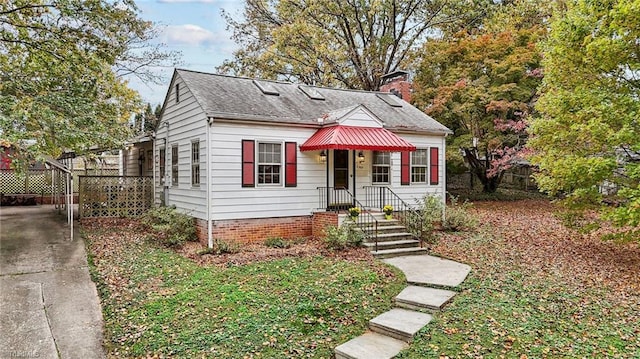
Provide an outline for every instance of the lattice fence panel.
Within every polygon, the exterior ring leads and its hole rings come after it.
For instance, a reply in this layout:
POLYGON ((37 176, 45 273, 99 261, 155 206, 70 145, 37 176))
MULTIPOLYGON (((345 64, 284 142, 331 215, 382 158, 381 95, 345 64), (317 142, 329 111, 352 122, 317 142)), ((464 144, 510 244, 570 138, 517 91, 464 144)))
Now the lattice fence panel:
POLYGON ((51 194, 51 170, 45 170, 29 170, 25 173, 20 174, 12 170, 0 170, 0 193, 7 194, 26 194, 49 195, 51 194))
POLYGON ((153 177, 104 176, 79 176, 79 207, 81 217, 122 217, 137 216, 143 214, 152 206, 153 196, 153 177))

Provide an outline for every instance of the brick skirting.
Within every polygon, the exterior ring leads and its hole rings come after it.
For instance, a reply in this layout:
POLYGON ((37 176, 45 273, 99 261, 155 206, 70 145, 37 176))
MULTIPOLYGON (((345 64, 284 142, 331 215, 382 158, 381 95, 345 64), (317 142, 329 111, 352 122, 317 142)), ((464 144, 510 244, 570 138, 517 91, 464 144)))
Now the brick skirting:
MULTIPOLYGON (((259 243, 270 237, 280 237, 292 240, 312 236, 311 216, 298 216, 296 217, 287 217, 231 220, 213 221, 213 238, 228 241, 234 241, 238 243, 259 243)), ((205 220, 196 220, 198 237, 201 242, 207 243, 207 224, 205 220)))
MULTIPOLYGON (((213 238, 228 241, 234 241, 238 243, 259 243, 270 237, 280 237, 291 240, 313 236, 313 237, 320 238, 324 236, 324 228, 328 225, 336 226, 338 223, 338 217, 336 213, 326 212, 319 212, 309 216, 283 217, 272 218, 244 219, 213 221, 213 238)), ((207 222, 197 218, 196 223, 198 239, 205 245, 207 242, 207 222)))

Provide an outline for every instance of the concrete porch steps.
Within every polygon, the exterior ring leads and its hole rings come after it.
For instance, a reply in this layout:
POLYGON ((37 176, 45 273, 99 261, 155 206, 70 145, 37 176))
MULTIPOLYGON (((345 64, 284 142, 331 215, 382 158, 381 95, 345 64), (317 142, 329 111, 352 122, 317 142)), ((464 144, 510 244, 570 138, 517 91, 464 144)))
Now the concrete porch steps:
MULTIPOLYGON (((419 246, 419 241, 412 239, 402 239, 404 240, 388 241, 384 241, 378 242, 378 251, 383 250, 395 249, 404 248, 415 248, 417 243, 419 246)), ((372 251, 375 251, 376 244, 371 242, 367 242, 363 245, 368 248, 372 251)))
POLYGON ((409 248, 383 249, 385 250, 372 251, 373 256, 380 259, 400 257, 406 256, 423 255, 428 253, 428 248, 419 248, 419 241, 418 246, 409 248))

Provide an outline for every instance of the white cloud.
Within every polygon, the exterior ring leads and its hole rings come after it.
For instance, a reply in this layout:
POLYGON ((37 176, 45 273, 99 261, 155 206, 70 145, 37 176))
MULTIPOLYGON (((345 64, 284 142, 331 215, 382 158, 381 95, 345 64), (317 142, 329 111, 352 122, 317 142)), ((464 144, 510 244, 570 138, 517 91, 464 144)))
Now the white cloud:
POLYGON ((170 25, 165 28, 163 32, 163 41, 170 45, 178 44, 181 45, 189 45, 193 46, 214 44, 220 40, 219 36, 217 36, 212 32, 197 25, 189 24, 184 24, 182 25, 170 25))

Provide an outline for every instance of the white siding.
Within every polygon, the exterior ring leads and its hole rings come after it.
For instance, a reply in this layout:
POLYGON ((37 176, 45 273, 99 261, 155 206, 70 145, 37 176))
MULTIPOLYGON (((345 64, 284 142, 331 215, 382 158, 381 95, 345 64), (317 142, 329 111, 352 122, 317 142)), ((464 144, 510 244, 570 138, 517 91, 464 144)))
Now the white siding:
MULTIPOLYGON (((320 207, 317 187, 326 187, 326 164, 319 161, 319 151, 297 152, 298 176, 298 187, 270 186, 262 186, 256 183, 256 187, 243 188, 241 182, 241 143, 243 139, 256 141, 256 149, 259 142, 278 142, 293 141, 300 145, 313 134, 316 130, 275 126, 253 126, 218 122, 214 122, 211 131, 212 161, 212 216, 214 220, 309 215, 320 207)), ((443 136, 400 135, 405 139, 421 148, 438 147, 440 160, 439 173, 440 177, 438 186, 425 183, 400 186, 400 153, 391 153, 391 182, 388 186, 406 202, 410 204, 415 203, 413 199, 422 197, 427 193, 440 195, 444 194, 444 163, 443 136)), ((364 197, 364 186, 371 186, 371 151, 364 151, 365 163, 356 163, 356 196, 360 198, 364 197)), ((354 153, 350 151, 350 164, 354 153)))
POLYGON ((123 175, 128 176, 153 176, 153 170, 148 168, 149 163, 152 159, 148 157, 148 153, 147 151, 152 149, 151 142, 145 142, 143 143, 137 143, 133 146, 123 151, 123 164, 124 170, 123 175), (140 166, 138 161, 142 153, 144 156, 144 161, 142 165, 142 173, 140 173, 140 166))
POLYGON ((212 163, 212 219, 217 220, 245 218, 261 218, 310 215, 318 206, 318 186, 325 186, 325 164, 319 161, 319 151, 301 152, 297 148, 297 187, 284 187, 284 163, 281 171, 282 185, 258 185, 252 188, 243 188, 241 181, 241 140, 256 140, 256 150, 259 142, 277 142, 283 144, 282 149, 284 155, 284 142, 296 142, 298 147, 314 133, 314 129, 295 128, 280 126, 254 126, 224 123, 215 121, 211 129, 212 163))
POLYGON ((342 119, 340 120, 340 124, 345 126, 362 127, 374 127, 378 128, 382 126, 381 122, 372 114, 362 108, 359 108, 354 111, 350 113, 342 119))
MULTIPOLYGON (((401 173, 400 165, 401 165, 400 153, 392 153, 391 158, 391 183, 389 187, 408 204, 414 204, 414 198, 421 198, 426 194, 441 196, 444 199, 446 189, 445 178, 445 149, 443 136, 432 136, 409 134, 401 134, 400 136, 414 145, 419 149, 427 149, 433 147, 439 147, 438 155, 439 159, 439 174, 438 185, 429 185, 430 171, 430 165, 427 166, 427 183, 412 183, 409 185, 401 185, 401 181, 400 177, 401 173)), ((430 155, 426 153, 430 161, 430 155)))
POLYGON ((179 209, 197 218, 206 219, 206 129, 207 123, 205 114, 202 109, 180 77, 176 76, 166 100, 164 111, 156 137, 156 148, 154 153, 156 164, 156 203, 160 203, 165 189, 169 195, 166 205, 174 205, 179 209), (191 143, 195 140, 200 140, 200 187, 191 186, 191 143), (178 144, 178 185, 172 185, 171 178, 171 149, 174 144, 178 144), (165 179, 164 186, 160 183, 159 162, 159 148, 165 148, 166 152, 165 179), (176 104, 176 84, 180 84, 180 101, 176 104))

